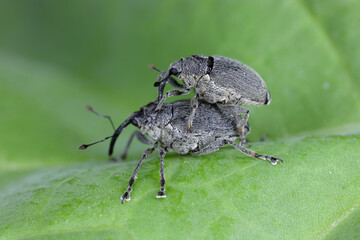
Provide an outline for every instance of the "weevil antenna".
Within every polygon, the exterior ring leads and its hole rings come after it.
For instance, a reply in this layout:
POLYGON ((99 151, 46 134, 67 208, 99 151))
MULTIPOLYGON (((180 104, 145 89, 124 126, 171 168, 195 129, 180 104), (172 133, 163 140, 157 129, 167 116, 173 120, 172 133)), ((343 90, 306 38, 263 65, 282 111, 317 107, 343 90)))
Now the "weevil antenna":
MULTIPOLYGON (((159 75, 158 80, 158 81, 154 83, 154 87, 159 87, 159 86, 162 82, 167 81, 167 77, 163 79, 162 80, 161 75, 159 75)), ((148 67, 153 70, 154 70, 160 73, 164 73, 163 72, 153 65, 151 64, 149 64, 148 67)))
POLYGON ((91 106, 87 105, 86 108, 88 110, 96 115, 100 117, 107 118, 110 122, 114 131, 115 131, 115 128, 113 123, 111 117, 107 115, 101 114, 95 111, 91 106))
POLYGON ((109 136, 101 140, 88 144, 84 144, 79 147, 79 150, 84 150, 90 146, 94 145, 98 143, 103 142, 112 137, 113 136, 109 136))
POLYGON ((161 73, 161 71, 153 65, 151 64, 148 65, 149 68, 158 72, 161 73))

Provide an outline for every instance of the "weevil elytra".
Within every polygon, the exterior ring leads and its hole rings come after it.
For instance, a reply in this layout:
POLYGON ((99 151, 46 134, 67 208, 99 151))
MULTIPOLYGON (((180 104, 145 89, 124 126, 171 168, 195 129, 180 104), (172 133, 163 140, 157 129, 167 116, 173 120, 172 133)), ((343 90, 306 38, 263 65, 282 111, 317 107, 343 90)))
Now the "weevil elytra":
MULTIPOLYGON (((191 101, 192 110, 189 115, 187 127, 189 130, 192 126, 192 122, 198 105, 198 99, 203 99, 207 102, 217 104, 227 110, 235 116, 241 114, 245 114, 244 119, 247 120, 249 116, 249 110, 240 105, 259 105, 270 104, 271 98, 270 93, 267 88, 265 83, 258 73, 248 66, 239 61, 228 57, 218 56, 193 55, 186 58, 183 58, 169 65, 168 71, 162 72, 152 65, 149 67, 160 72, 158 79, 154 86, 158 87, 158 104, 157 109, 161 109, 164 102, 167 97, 188 94, 192 88, 195 90, 195 96, 191 101), (167 82, 174 86, 183 90, 173 89, 163 94, 164 88, 167 82), (172 76, 175 76, 183 82, 183 84, 179 84, 172 76), (232 106, 232 108, 227 108, 227 106, 232 106)), ((239 124, 239 129, 241 128, 241 124, 239 124)))
MULTIPOLYGON (((249 124, 243 119, 240 120, 241 125, 229 114, 216 104, 211 104, 203 100, 199 100, 198 108, 193 119, 193 128, 189 132, 187 128, 187 118, 192 110, 189 100, 181 100, 171 103, 164 103, 161 110, 157 110, 157 101, 148 104, 132 114, 115 130, 114 134, 98 142, 111 138, 109 150, 109 156, 112 156, 115 143, 124 128, 131 124, 139 128, 141 132, 137 131, 130 138, 122 156, 126 155, 127 148, 135 135, 140 141, 147 144, 153 145, 145 150, 130 179, 128 188, 121 197, 122 203, 126 200, 129 201, 135 178, 144 160, 157 148, 160 159, 160 190, 156 197, 162 198, 166 197, 165 192, 164 158, 167 152, 172 151, 182 154, 202 155, 211 153, 217 151, 221 147, 227 144, 231 145, 240 151, 252 157, 270 161, 274 165, 283 161, 279 158, 257 153, 244 147, 245 137, 249 132, 249 124), (235 140, 240 140, 240 143, 236 143, 235 140)), ((79 149, 85 149, 95 143, 82 145, 79 149)))

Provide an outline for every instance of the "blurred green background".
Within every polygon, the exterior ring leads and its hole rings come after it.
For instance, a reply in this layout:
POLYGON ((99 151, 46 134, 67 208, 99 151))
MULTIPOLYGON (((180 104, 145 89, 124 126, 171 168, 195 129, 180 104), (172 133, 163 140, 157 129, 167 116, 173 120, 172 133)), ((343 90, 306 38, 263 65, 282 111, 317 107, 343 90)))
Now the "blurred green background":
MULTIPOLYGON (((250 139, 255 141, 266 134, 270 147, 259 145, 275 156, 278 142, 284 143, 282 154, 289 154, 293 146, 285 144, 295 137, 331 135, 335 133, 356 134, 349 139, 355 139, 360 129, 360 27, 360 2, 355 0, 338 1, 294 0, 272 1, 268 0, 254 1, 192 1, 188 0, 178 1, 97 1, 93 0, 81 1, 20 1, 0 0, 0 195, 3 191, 4 208, 9 198, 14 202, 29 186, 18 189, 13 186, 21 186, 34 176, 39 176, 38 171, 58 172, 52 167, 61 167, 78 163, 90 164, 107 164, 107 144, 100 144, 86 151, 79 151, 78 146, 113 134, 110 124, 86 111, 84 105, 91 105, 99 112, 111 115, 116 125, 120 124, 129 114, 156 98, 157 92, 152 85, 158 74, 147 67, 150 63, 165 71, 171 62, 193 54, 221 55, 240 60, 255 69, 264 79, 272 95, 272 105, 261 107, 251 107, 250 120, 251 129, 250 139)), ((18 217, 27 212, 31 219, 37 211, 23 210, 18 216, 19 204, 6 212, 7 217, 0 226, 5 237, 22 237, 9 222, 28 223, 27 237, 41 232, 48 227, 47 221, 33 230, 30 220, 12 220, 12 214, 18 217)), ((120 194, 144 147, 135 141, 130 151, 129 171, 124 176, 115 196, 120 194)), ((132 130, 128 130, 123 133, 117 149, 118 154, 132 130)), ((320 227, 307 236, 311 238, 325 230, 320 227)), ((247 236, 231 228, 233 238, 247 236)), ((333 149, 338 139, 334 139, 323 149, 333 149)), ((349 178, 348 181, 358 188, 359 179, 349 178)), ((151 165, 157 170, 157 161, 155 153, 151 165)), ((143 235, 130 234, 134 238, 146 236, 148 230, 144 230, 143 235)), ((359 163, 359 154, 355 149, 355 163, 359 163)), ((208 235, 204 234, 190 236, 215 236, 210 229, 208 235)), ((109 239, 114 238, 110 230, 105 234, 109 239)), ((91 169, 92 165, 77 165, 83 167, 91 169)), ((287 236, 302 238, 294 233, 287 236)), ((118 186, 120 177, 113 184, 118 186)), ((179 158, 174 154, 171 160, 179 158)), ((260 237, 272 238, 265 234, 260 237)), ((115 198, 113 204, 119 204, 115 198)), ((280 234, 277 239, 285 236, 280 234)), ((122 228, 127 229, 126 223, 122 228)))

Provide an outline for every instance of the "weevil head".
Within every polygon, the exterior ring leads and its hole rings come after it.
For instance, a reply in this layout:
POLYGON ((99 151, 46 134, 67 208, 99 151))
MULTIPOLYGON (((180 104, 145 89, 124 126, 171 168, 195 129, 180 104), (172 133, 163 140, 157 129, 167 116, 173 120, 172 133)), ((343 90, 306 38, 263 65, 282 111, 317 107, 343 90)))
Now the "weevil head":
POLYGON ((132 124, 140 129, 153 123, 154 118, 157 114, 159 112, 155 110, 157 105, 155 102, 150 102, 150 103, 142 107, 141 108, 140 110, 134 113, 134 116, 132 120, 132 124))
POLYGON ((157 102, 152 102, 141 108, 137 113, 136 111, 132 120, 132 124, 142 130, 141 132, 156 141, 160 140, 162 135, 162 130, 170 121, 172 117, 172 107, 170 107, 165 103, 160 110, 156 110, 157 102))
POLYGON ((190 88, 196 86, 199 79, 207 73, 208 67, 208 61, 209 57, 202 55, 193 55, 186 58, 182 58, 179 60, 175 62, 170 65, 168 71, 169 75, 173 75, 179 78, 184 83, 187 88, 190 88))
POLYGON ((134 115, 132 124, 137 127, 141 129, 145 128, 150 127, 150 128, 155 126, 160 127, 162 127, 167 124, 171 119, 172 115, 172 111, 171 107, 167 104, 165 103, 160 110, 156 110, 158 104, 156 100, 155 102, 151 102, 148 104, 144 106, 138 111, 134 115))

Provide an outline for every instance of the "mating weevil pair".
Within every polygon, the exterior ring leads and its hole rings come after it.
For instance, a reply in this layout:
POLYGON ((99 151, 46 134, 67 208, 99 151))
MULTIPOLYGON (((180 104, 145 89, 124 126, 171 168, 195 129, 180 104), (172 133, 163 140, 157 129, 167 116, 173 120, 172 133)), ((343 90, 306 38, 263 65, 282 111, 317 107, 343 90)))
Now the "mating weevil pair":
MULTIPOLYGON (((257 153, 244 147, 245 137, 249 132, 248 118, 250 112, 241 105, 261 105, 270 103, 270 94, 263 80, 253 69, 238 61, 227 57, 213 56, 193 55, 187 58, 183 58, 171 64, 167 72, 162 72, 153 66, 151 68, 160 72, 158 80, 154 85, 158 88, 158 99, 148 104, 130 115, 115 131, 113 135, 97 142, 81 146, 80 149, 84 149, 94 144, 111 138, 109 156, 112 156, 115 143, 124 128, 131 124, 138 127, 141 131, 135 131, 131 136, 122 155, 121 159, 125 158, 129 146, 134 136, 144 143, 153 145, 145 150, 130 179, 128 188, 121 197, 122 202, 130 200, 130 193, 137 174, 143 162, 155 149, 159 148, 158 152, 160 159, 160 189, 156 198, 166 198, 165 190, 164 157, 167 152, 172 151, 182 154, 202 155, 214 152, 224 145, 229 144, 244 153, 252 157, 270 161, 274 166, 282 159, 257 153), (166 97, 188 94, 191 89, 195 89, 195 96, 190 100, 181 100, 170 103, 165 103, 166 97), (183 90, 173 89, 163 94, 166 83, 183 90), (178 83, 172 76, 178 77, 184 84, 178 83), (241 143, 235 143, 238 139, 241 143)), ((93 109, 89 107, 90 111, 107 118, 112 122, 110 117, 96 113, 93 109)))

